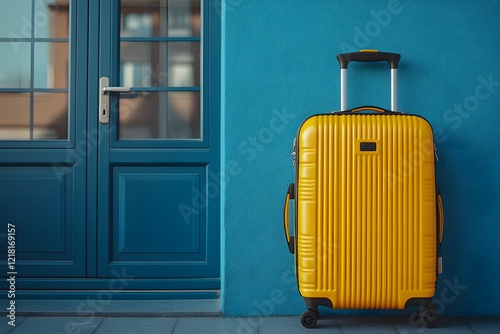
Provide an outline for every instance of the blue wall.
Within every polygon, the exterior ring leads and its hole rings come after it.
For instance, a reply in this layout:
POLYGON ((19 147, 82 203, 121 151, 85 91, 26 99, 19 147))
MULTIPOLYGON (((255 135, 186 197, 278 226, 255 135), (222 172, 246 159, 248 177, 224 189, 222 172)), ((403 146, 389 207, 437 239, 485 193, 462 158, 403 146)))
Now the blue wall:
MULTIPOLYGON (((466 1, 357 0, 353 1, 257 0, 227 0, 223 26, 223 164, 226 168, 223 202, 223 313, 229 316, 282 315, 299 314, 306 308, 296 289, 292 255, 288 253, 283 236, 282 208, 286 187, 294 179, 290 156, 292 140, 301 122, 310 114, 326 112, 339 108, 339 69, 335 57, 338 53, 366 48, 402 53, 399 75, 399 110, 423 115, 433 124, 439 153, 438 177, 444 199, 446 214, 445 239, 443 247, 444 274, 439 277, 437 294, 439 311, 448 314, 500 315, 500 98, 500 2, 496 0, 466 1)), ((359 65, 354 64, 349 71, 349 106, 372 104, 389 107, 389 74, 386 64, 359 65)))

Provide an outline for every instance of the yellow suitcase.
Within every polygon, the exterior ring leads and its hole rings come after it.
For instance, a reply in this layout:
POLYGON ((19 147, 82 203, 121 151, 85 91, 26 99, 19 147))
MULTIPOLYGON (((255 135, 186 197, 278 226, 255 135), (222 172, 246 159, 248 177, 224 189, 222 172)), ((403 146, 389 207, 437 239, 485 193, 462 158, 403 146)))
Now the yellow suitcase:
POLYGON ((425 327, 432 327, 436 320, 436 313, 431 303, 441 262, 438 256, 443 230, 443 213, 441 199, 436 185, 435 166, 437 158, 431 125, 423 117, 397 112, 396 87, 397 65, 401 55, 371 51, 338 55, 341 66, 341 112, 315 115, 307 119, 300 127, 294 145, 295 183, 290 185, 286 197, 284 213, 285 232, 290 252, 294 253, 298 287, 308 309, 301 317, 302 324, 309 328, 314 327, 319 316, 318 306, 347 309, 402 309, 411 305, 419 305, 419 319, 425 327), (347 66, 350 61, 387 61, 391 66, 392 111, 374 107, 363 107, 347 110, 346 93, 347 66), (290 200, 294 200, 294 237, 289 230, 290 200), (358 113, 367 110, 375 113, 358 113))

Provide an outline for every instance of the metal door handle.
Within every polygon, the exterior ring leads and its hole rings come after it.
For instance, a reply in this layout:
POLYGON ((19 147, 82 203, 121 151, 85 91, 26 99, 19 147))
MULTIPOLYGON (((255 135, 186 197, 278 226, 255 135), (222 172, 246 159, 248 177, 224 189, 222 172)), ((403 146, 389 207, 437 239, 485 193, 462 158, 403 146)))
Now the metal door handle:
POLYGON ((101 77, 99 83, 99 121, 104 124, 109 123, 109 92, 113 92, 124 93, 132 91, 130 87, 109 87, 109 77, 101 77))
POLYGON ((104 93, 107 92, 130 92, 131 90, 131 88, 129 87, 107 87, 105 86, 101 88, 104 93))

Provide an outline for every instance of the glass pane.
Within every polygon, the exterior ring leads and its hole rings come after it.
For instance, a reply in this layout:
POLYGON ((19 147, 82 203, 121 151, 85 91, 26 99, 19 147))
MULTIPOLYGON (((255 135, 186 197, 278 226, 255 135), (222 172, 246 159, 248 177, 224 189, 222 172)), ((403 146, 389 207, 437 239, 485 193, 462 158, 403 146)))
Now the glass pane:
POLYGON ((136 99, 126 95, 121 97, 120 101, 119 118, 119 139, 200 139, 200 92, 148 92, 146 93, 138 93, 136 99))
POLYGON ((144 2, 139 2, 136 0, 121 0, 121 37, 137 37, 166 36, 166 0, 152 0, 144 2))
POLYGON ((197 92, 168 92, 168 106, 167 137, 171 139, 200 139, 200 94, 197 92))
POLYGON ((167 56, 167 43, 159 42, 121 42, 120 69, 121 74, 120 79, 120 85, 125 86, 166 86, 167 71, 166 70, 165 60, 167 56))
POLYGON ((168 82, 169 86, 200 86, 200 42, 170 42, 168 45, 168 82))
POLYGON ((34 116, 33 139, 43 140, 44 139, 66 139, 68 136, 68 95, 65 93, 54 93, 34 93, 34 116))
POLYGON ((69 0, 35 0, 34 27, 35 37, 40 38, 68 38, 69 24, 69 0))
POLYGON ((31 1, 23 0, 19 0, 17 1, 2 1, 2 9, 0 12, 0 37, 19 38, 31 38, 31 1))
POLYGON ((122 26, 121 37, 148 37, 152 36, 152 18, 151 14, 147 13, 135 13, 127 13, 122 16, 122 26))
POLYGON ((30 62, 31 48, 30 43, 18 42, 0 42, 0 88, 30 88, 30 62))
POLYGON ((200 14, 200 0, 169 0, 168 24, 169 36, 174 37, 200 36, 201 17, 200 14))
POLYGON ((0 140, 30 140, 30 93, 0 93, 0 140))
POLYGON ((162 60, 167 58, 166 53, 167 43, 161 42, 121 42, 121 68, 120 85, 127 86, 166 86, 168 81, 168 86, 199 86, 200 82, 200 42, 172 42, 168 43, 168 73, 165 67, 165 62, 162 60))
POLYGON ((34 88, 68 88, 68 76, 69 54, 68 43, 64 42, 58 43, 35 43, 34 60, 34 88))
POLYGON ((140 3, 136 0, 121 0, 121 37, 165 37, 163 36, 177 37, 200 36, 201 18, 200 0, 169 0, 167 10, 167 0, 151 0, 140 3))

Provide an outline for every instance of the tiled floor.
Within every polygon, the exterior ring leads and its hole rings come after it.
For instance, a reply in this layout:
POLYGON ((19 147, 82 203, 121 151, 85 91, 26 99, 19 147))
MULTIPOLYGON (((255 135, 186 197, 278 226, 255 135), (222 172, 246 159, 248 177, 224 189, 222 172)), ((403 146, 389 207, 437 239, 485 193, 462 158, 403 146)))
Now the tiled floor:
POLYGON ((25 334, 116 334, 220 334, 277 334, 281 333, 294 334, 306 333, 311 334, 334 333, 414 333, 418 334, 433 333, 467 333, 496 334, 500 333, 500 318, 484 318, 444 317, 440 318, 436 328, 426 329, 418 325, 411 325, 408 318, 402 317, 335 317, 330 316, 319 319, 316 329, 307 329, 303 328, 298 317, 247 318, 195 317, 178 318, 160 317, 30 317, 16 317, 16 327, 10 326, 5 318, 0 325, 0 333, 25 334))

